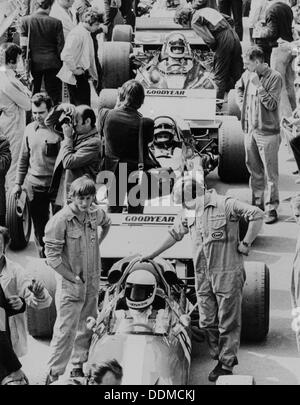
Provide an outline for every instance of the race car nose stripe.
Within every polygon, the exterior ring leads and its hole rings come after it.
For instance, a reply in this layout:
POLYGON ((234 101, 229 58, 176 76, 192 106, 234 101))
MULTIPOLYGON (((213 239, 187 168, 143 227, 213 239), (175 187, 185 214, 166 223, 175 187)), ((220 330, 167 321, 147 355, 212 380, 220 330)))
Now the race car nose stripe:
POLYGON ((140 336, 129 335, 126 343, 124 347, 124 355, 122 363, 123 363, 123 374, 122 385, 140 385, 148 382, 143 382, 143 378, 144 372, 143 373, 144 363, 144 359, 146 351, 146 344, 147 346, 146 336, 140 336))

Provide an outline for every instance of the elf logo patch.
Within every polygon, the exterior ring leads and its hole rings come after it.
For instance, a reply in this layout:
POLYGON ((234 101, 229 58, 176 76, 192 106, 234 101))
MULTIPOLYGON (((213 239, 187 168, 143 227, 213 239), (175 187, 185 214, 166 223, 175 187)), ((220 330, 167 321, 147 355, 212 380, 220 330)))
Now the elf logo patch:
POLYGON ((218 232, 213 232, 212 234, 212 238, 218 240, 222 238, 223 236, 223 231, 216 231, 218 232))

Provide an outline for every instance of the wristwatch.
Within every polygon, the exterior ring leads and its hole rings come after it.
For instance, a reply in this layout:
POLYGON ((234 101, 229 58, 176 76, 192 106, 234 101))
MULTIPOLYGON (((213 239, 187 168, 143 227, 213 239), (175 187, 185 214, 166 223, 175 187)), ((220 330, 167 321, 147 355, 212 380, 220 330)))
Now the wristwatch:
POLYGON ((245 247, 249 248, 251 245, 243 240, 242 243, 245 247))

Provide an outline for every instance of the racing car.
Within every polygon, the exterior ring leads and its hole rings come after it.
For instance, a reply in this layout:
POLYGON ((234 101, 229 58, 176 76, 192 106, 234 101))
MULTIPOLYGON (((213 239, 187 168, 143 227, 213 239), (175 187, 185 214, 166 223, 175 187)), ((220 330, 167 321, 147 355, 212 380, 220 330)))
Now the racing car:
MULTIPOLYGON (((175 260, 167 260, 161 257, 141 263, 138 255, 129 255, 115 262, 101 282, 99 297, 99 314, 97 320, 91 317, 87 318, 87 327, 93 331, 87 366, 87 372, 93 364, 109 360, 116 359, 123 368, 122 385, 188 385, 191 362, 192 343, 204 341, 204 334, 199 328, 199 318, 194 288, 194 281, 190 267, 180 264, 175 260)), ((269 270, 263 263, 247 262, 245 266, 246 274, 242 305, 242 340, 258 342, 266 338, 269 326, 269 270)), ((28 308, 28 326, 30 334, 36 337, 50 337, 55 319, 55 307, 51 306, 48 313, 28 308)), ((43 259, 31 259, 27 264, 34 277, 43 281, 53 297, 55 293, 55 284, 54 271, 46 265, 43 259)))

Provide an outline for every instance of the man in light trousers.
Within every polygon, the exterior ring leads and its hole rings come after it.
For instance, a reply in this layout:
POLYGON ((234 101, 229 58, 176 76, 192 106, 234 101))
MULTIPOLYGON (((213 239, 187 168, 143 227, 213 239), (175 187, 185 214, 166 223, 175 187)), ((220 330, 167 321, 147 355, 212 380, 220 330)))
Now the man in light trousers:
POLYGON ((253 46, 248 49, 244 56, 244 65, 246 69, 241 78, 236 84, 237 96, 237 102, 241 110, 241 120, 243 129, 245 133, 246 164, 250 175, 250 186, 252 193, 252 204, 257 206, 266 211, 265 214, 265 224, 272 224, 278 220, 277 209, 279 205, 278 174, 278 153, 281 140, 280 135, 279 107, 282 85, 282 78, 279 72, 272 70, 264 61, 264 55, 262 50, 257 46, 253 46), (265 201, 264 197, 266 181, 267 181, 267 196, 265 201))

